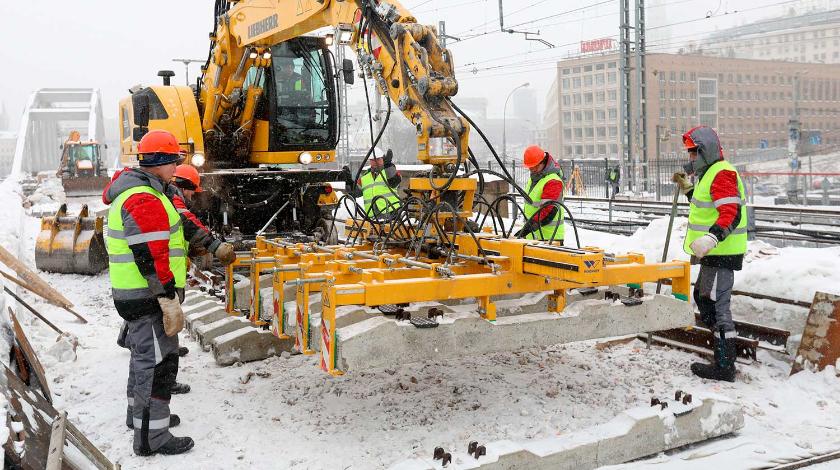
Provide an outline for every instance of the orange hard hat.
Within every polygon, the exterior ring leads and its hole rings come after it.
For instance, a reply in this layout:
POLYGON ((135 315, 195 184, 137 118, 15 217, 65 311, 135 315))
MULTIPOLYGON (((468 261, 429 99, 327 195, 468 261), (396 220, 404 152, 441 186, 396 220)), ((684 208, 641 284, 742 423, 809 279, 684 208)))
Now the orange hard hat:
POLYGON ((682 135, 683 143, 686 150, 691 150, 696 148, 699 146, 693 141, 692 135, 698 128, 704 126, 698 126, 689 130, 682 135))
POLYGON ((191 165, 187 164, 182 164, 177 166, 174 176, 176 185, 184 189, 193 190, 196 192, 202 192, 200 185, 200 176, 197 169, 191 165))
POLYGON ((145 134, 140 141, 138 145, 138 154, 151 154, 155 153, 180 155, 181 149, 175 136, 170 132, 163 130, 152 130, 145 134))
POLYGON ((532 168, 540 164, 549 155, 542 149, 536 145, 531 145, 525 149, 523 157, 523 163, 526 168, 532 168))

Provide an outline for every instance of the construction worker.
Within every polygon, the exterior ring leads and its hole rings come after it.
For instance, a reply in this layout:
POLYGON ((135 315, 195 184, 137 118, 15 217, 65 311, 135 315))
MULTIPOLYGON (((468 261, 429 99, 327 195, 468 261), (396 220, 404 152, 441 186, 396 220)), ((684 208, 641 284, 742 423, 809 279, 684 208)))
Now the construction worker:
POLYGON ((530 170, 530 176, 525 189, 531 201, 525 201, 523 209, 525 220, 524 226, 514 235, 519 238, 559 241, 562 245, 564 238, 564 217, 562 208, 555 206, 548 206, 540 210, 542 205, 550 201, 563 201, 563 173, 549 153, 544 151, 539 146, 533 145, 526 148, 523 157, 523 165, 530 170))
POLYGON ((401 181, 401 177, 393 163, 393 153, 390 148, 383 154, 381 150, 376 148, 370 158, 370 168, 361 175, 357 185, 360 189, 364 202, 365 215, 373 219, 389 219, 398 208, 400 204, 397 189, 401 181))
POLYGON ((730 300, 734 279, 734 272, 741 269, 747 246, 747 213, 744 186, 736 169, 724 159, 719 137, 713 129, 707 126, 698 126, 683 134, 684 145, 688 152, 690 161, 685 172, 678 172, 673 175, 673 180, 690 201, 688 228, 683 249, 690 255, 692 264, 701 264, 693 295, 704 324, 715 333, 714 360, 713 364, 691 363, 691 372, 703 378, 733 382, 735 377, 736 333, 730 309, 730 300), (686 174, 693 174, 697 183, 692 186, 686 174))
POLYGON ((181 164, 176 169, 168 194, 176 209, 181 215, 188 247, 188 253, 191 257, 198 256, 211 252, 222 264, 226 266, 234 262, 236 257, 233 246, 229 243, 216 239, 210 231, 189 208, 195 193, 203 192, 200 183, 200 176, 196 168, 187 164, 181 164))
POLYGON ((612 194, 609 199, 614 199, 619 190, 620 182, 620 169, 618 165, 612 167, 607 167, 605 176, 605 180, 608 186, 608 189, 612 189, 612 194))
POLYGON ((180 305, 186 280, 186 243, 181 217, 166 194, 166 188, 181 158, 177 139, 168 131, 154 130, 147 133, 138 144, 139 168, 122 170, 105 189, 102 200, 110 206, 107 220, 106 245, 109 256, 109 274, 116 311, 127 323, 126 343, 131 351, 127 392, 134 437, 133 449, 136 454, 146 456, 158 453, 166 455, 181 454, 191 449, 195 443, 188 437, 174 437, 168 429, 181 423, 177 415, 170 415, 169 402, 178 367, 178 333, 183 327, 184 315, 180 305))

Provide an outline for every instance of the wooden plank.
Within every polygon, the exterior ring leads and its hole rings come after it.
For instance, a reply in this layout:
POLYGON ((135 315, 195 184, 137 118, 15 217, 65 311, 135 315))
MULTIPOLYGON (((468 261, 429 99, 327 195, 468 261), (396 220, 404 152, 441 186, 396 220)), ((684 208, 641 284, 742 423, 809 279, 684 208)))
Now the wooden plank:
POLYGON ((67 421, 68 436, 68 440, 99 469, 104 470, 120 470, 120 465, 111 462, 76 426, 71 422, 67 421))
POLYGON ((20 467, 24 469, 42 469, 46 468, 50 437, 52 418, 58 414, 51 404, 38 394, 32 393, 26 385, 16 376, 14 372, 4 365, 3 370, 0 374, 0 386, 4 391, 9 403, 9 410, 23 425, 23 451, 20 457, 20 467))
MULTIPOLYGON (((36 354, 13 310, 9 308, 9 314, 12 321, 15 337, 25 360, 29 364, 18 364, 19 369, 28 367, 27 372, 31 369, 34 373, 38 381, 38 384, 44 397, 50 403, 52 403, 51 393, 43 366, 36 354)), ((31 387, 31 378, 24 378, 24 382, 31 387)))
POLYGON ((28 285, 27 289, 31 290, 52 304, 61 307, 73 307, 73 304, 60 293, 43 280, 33 271, 4 248, 0 245, 0 262, 1 262, 16 272, 17 276, 28 285))
MULTIPOLYGON (((30 393, 26 385, 16 376, 14 372, 4 365, 4 372, 0 373, 0 387, 4 392, 9 402, 9 410, 22 421, 25 437, 20 463, 21 468, 26 469, 39 470, 47 468, 52 440, 52 426, 61 417, 58 411, 40 395, 30 393)), ((64 443, 68 442, 77 448, 90 464, 101 470, 118 470, 120 466, 111 462, 73 423, 65 419, 65 436, 64 443)), ((76 468, 76 465, 65 459, 60 468, 76 468)))
POLYGON ((827 366, 836 364, 840 356, 840 295, 829 294, 822 292, 816 292, 811 306, 802 337, 791 371, 791 375, 805 369, 813 371, 821 371, 827 366))
POLYGON ((67 411, 62 411, 53 421, 52 430, 48 452, 46 470, 62 470, 64 459, 64 449, 67 418, 67 411))

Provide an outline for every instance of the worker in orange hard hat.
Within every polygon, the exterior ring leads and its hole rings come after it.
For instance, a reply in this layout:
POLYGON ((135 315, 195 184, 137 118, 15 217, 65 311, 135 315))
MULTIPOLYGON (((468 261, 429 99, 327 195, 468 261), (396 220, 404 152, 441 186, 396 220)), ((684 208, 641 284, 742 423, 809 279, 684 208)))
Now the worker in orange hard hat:
POLYGON ((197 169, 193 166, 188 164, 181 164, 176 168, 172 182, 176 186, 182 190, 188 201, 192 199, 194 193, 202 192, 200 184, 200 176, 197 169))
POLYGON ((524 166, 530 170, 530 177, 526 185, 525 190, 530 200, 526 201, 523 210, 526 219, 525 224, 514 236, 521 238, 559 241, 562 245, 564 237, 564 218, 562 208, 554 204, 548 205, 552 201, 562 201, 563 195, 563 172, 548 152, 536 145, 531 145, 524 150, 523 161, 524 166))

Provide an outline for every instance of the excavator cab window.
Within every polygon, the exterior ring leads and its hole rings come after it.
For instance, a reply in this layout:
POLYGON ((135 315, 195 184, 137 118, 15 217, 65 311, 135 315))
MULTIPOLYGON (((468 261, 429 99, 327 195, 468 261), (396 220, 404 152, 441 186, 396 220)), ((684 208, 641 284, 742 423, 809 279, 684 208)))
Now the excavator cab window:
POLYGON ((332 75, 326 71, 331 70, 328 51, 319 38, 301 37, 271 47, 272 64, 266 75, 266 91, 269 98, 268 115, 271 125, 270 147, 272 151, 295 150, 325 150, 333 147, 336 139, 336 128, 337 116, 334 81, 332 75))

